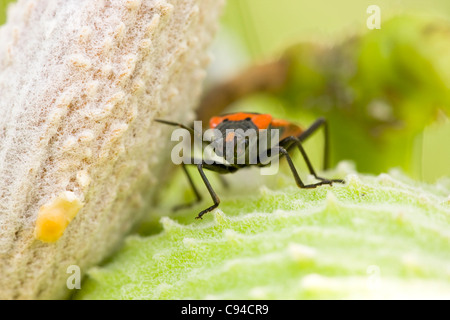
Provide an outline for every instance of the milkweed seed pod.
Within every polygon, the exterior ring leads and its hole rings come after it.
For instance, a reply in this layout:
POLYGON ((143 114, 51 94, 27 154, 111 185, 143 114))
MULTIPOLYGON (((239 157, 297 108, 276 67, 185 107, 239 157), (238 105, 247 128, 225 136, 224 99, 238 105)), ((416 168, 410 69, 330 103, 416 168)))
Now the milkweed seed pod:
POLYGON ((167 116, 192 120, 194 107, 198 100, 209 57, 207 50, 216 29, 222 1, 212 0, 20 0, 9 8, 7 22, 0 31, 0 299, 35 299, 62 298, 69 294, 66 284, 68 266, 77 265, 82 272, 104 259, 140 219, 156 182, 163 171, 160 156, 164 141, 159 125, 153 125, 153 118, 167 116))

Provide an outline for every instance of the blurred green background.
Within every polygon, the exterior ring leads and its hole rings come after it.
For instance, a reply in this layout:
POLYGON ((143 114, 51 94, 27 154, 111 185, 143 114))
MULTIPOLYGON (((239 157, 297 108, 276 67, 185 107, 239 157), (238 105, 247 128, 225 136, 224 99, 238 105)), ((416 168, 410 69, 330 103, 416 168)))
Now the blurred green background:
POLYGON ((0 0, 0 23, 3 24, 5 22, 6 18, 6 9, 9 3, 14 1, 8 0, 0 0))
POLYGON ((450 2, 445 0, 380 0, 376 1, 360 0, 342 0, 338 1, 324 0, 309 1, 301 0, 227 0, 227 4, 223 19, 223 25, 241 39, 243 44, 254 58, 267 57, 280 50, 284 50, 287 45, 300 41, 309 40, 318 40, 333 41, 350 33, 367 32, 366 23, 368 15, 366 11, 369 5, 379 5, 383 22, 395 15, 410 13, 416 13, 433 17, 437 15, 446 17, 450 16, 450 2))
MULTIPOLYGON (((230 110, 240 110, 270 112, 279 117, 283 117, 307 125, 319 116, 326 116, 330 121, 332 128, 332 163, 345 159, 354 160, 359 171, 377 173, 385 171, 392 167, 399 167, 416 179, 432 182, 441 177, 450 175, 450 125, 447 117, 449 108, 450 63, 446 62, 450 39, 446 23, 450 16, 450 2, 446 0, 419 1, 382 0, 376 1, 354 0, 329 1, 271 0, 228 0, 223 14, 222 25, 213 48, 216 59, 210 68, 207 86, 232 76, 252 63, 275 59, 287 52, 294 61, 288 85, 280 95, 257 94, 232 106, 230 110), (395 113, 396 119, 406 123, 403 129, 385 128, 386 123, 376 122, 364 113, 365 108, 395 113), (367 30, 366 21, 370 14, 366 12, 368 5, 378 5, 381 10, 381 30, 367 30), (350 104, 351 112, 341 111, 344 103, 336 92, 331 94, 326 91, 331 84, 338 93, 348 90, 355 96, 350 104), (419 16, 419 21, 406 19, 389 22, 390 18, 404 14, 419 16), (344 67, 345 63, 353 63, 357 71, 350 75, 344 67), (430 36, 426 31, 428 22, 433 23, 437 20, 437 26, 430 36), (356 44, 348 39, 357 38, 356 44), (305 71, 309 78, 302 78, 305 71), (297 48, 286 50, 297 44, 297 48)), ((307 146, 316 162, 320 161, 321 137, 313 139, 307 146)), ((0 24, 5 21, 7 5, 11 0, 0 0, 0 24)))
MULTIPOLYGON (((260 94, 236 104, 231 110, 269 111, 277 116, 307 124, 312 122, 315 117, 324 116, 328 118, 332 127, 332 153, 333 163, 345 159, 355 160, 358 170, 363 172, 380 173, 397 166, 416 179, 433 182, 441 177, 450 175, 450 125, 448 119, 449 110, 450 65, 447 61, 450 39, 447 22, 450 14, 450 2, 444 0, 422 1, 374 1, 352 0, 337 1, 263 0, 228 0, 220 31, 215 46, 216 61, 210 69, 211 82, 232 76, 245 67, 254 63, 269 60, 289 52, 297 55, 293 75, 286 90, 277 96, 260 94), (365 109, 384 110, 386 105, 390 107, 403 128, 383 128, 387 123, 375 122, 361 114, 365 109), (336 94, 323 93, 331 85, 343 92, 349 88, 355 97, 351 103, 353 113, 339 112, 345 102, 336 94), (379 6, 381 11, 381 30, 368 30, 366 23, 368 18, 367 7, 374 4, 379 6), (350 61, 354 62, 357 71, 349 75, 344 65, 350 61), (317 102, 325 99, 335 99, 334 104, 317 102), (316 57, 322 55, 323 47, 330 52, 323 54, 326 59, 316 57), (300 73, 306 73, 310 78, 301 79, 300 73), (305 93, 292 93, 294 89, 305 93), (327 108, 335 110, 323 112, 327 108)), ((319 138, 308 143, 310 151, 318 162, 321 146, 319 138)))

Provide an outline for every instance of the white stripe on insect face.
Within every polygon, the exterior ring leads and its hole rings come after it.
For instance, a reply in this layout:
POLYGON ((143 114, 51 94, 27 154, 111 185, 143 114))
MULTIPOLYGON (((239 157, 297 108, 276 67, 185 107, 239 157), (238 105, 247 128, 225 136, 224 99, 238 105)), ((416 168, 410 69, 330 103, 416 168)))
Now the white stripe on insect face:
POLYGON ((235 154, 236 156, 235 150, 237 145, 238 137, 236 134, 234 129, 227 129, 225 135, 225 151, 224 149, 225 157, 226 161, 233 164, 235 163, 235 154))
POLYGON ((234 138, 236 135, 234 131, 235 130, 229 130, 232 131, 230 132, 229 133, 227 129, 228 134, 227 132, 227 134, 225 140, 227 143, 232 142, 233 142, 234 138))
POLYGON ((256 145, 257 137, 257 131, 253 129, 246 129, 248 130, 238 129, 233 130, 227 128, 225 137, 226 145, 225 156, 226 154, 226 160, 232 163, 243 164, 257 164, 257 148, 252 147, 256 145), (249 148, 251 142, 252 148, 249 148))

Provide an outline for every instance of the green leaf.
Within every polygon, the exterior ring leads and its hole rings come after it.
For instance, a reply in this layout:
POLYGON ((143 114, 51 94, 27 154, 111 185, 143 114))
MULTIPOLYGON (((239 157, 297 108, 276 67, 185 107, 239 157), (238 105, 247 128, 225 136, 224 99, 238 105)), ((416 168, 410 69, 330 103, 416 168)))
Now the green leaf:
POLYGON ((343 185, 324 186, 310 190, 297 189, 290 176, 282 174, 262 184, 258 181, 251 182, 251 174, 233 190, 226 192, 219 209, 199 221, 193 220, 197 213, 210 203, 206 202, 190 210, 161 218, 162 232, 150 235, 133 235, 128 237, 123 248, 102 266, 91 269, 75 299, 278 299, 351 298, 450 298, 450 257, 449 244, 450 210, 450 180, 442 181, 435 186, 414 182, 397 171, 377 176, 356 174, 347 163, 341 163, 335 172, 328 172, 326 176, 345 176, 347 183, 343 185))

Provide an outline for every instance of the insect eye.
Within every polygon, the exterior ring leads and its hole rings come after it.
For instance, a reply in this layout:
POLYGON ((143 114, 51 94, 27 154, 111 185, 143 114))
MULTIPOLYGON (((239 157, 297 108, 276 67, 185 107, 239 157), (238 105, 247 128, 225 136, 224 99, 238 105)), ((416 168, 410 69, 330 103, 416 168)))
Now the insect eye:
POLYGON ((230 120, 228 119, 227 118, 222 121, 224 122, 228 122, 230 120))
POLYGON ((249 121, 252 119, 249 117, 248 117, 244 120, 249 121))

